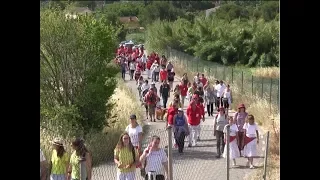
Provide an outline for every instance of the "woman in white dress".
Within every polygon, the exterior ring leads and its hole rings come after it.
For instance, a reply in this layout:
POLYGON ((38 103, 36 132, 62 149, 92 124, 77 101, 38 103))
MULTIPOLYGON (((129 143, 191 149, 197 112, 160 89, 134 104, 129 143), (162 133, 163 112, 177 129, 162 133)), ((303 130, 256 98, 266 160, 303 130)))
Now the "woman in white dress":
POLYGON ((257 145, 259 142, 259 136, 258 127, 256 123, 255 124, 254 116, 250 114, 247 117, 248 122, 245 123, 243 127, 245 136, 243 141, 244 143, 243 153, 244 151, 244 157, 247 157, 248 159, 247 164, 245 165, 249 166, 250 164, 250 169, 252 169, 254 168, 253 163, 253 157, 257 156, 257 145))
MULTIPOLYGON (((130 117, 130 124, 126 127, 125 131, 129 134, 131 141, 132 145, 138 150, 139 154, 142 154, 141 147, 142 141, 142 137, 143 133, 142 128, 137 122, 136 116, 137 115, 133 114, 130 117)), ((138 164, 137 167, 140 167, 140 164, 138 164)))
MULTIPOLYGON (((236 124, 234 122, 233 117, 229 117, 228 120, 229 120, 229 124, 224 127, 223 133, 224 132, 225 134, 224 139, 226 143, 227 133, 227 126, 229 125, 230 127, 230 134, 229 151, 229 156, 233 161, 233 166, 236 166, 236 158, 240 157, 240 154, 238 146, 238 128, 236 124)), ((226 151, 227 146, 225 146, 224 149, 223 157, 226 158, 227 156, 227 149, 226 151)))

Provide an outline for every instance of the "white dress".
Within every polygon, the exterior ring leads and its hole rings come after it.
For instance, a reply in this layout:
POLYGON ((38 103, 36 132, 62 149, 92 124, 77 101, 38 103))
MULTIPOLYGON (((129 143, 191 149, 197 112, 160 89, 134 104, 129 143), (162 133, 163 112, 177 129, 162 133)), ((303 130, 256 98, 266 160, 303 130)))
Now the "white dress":
MULTIPOLYGON (((234 159, 240 157, 240 154, 239 149, 237 143, 237 139, 234 139, 233 141, 229 143, 229 155, 230 159, 234 159)), ((234 124, 230 126, 230 136, 236 136, 236 133, 239 131, 237 126, 238 125, 234 124)), ((223 155, 222 155, 225 159, 227 156, 227 145, 225 145, 223 155)), ((225 125, 223 132, 226 133, 227 133, 227 129, 225 125)))
MULTIPOLYGON (((245 158, 246 157, 250 157, 257 156, 257 138, 256 138, 250 142, 246 145, 245 145, 243 150, 245 158)), ((245 123, 243 127, 246 131, 246 136, 249 137, 256 137, 256 132, 258 129, 257 125, 256 124, 250 125, 249 123, 245 123)))
POLYGON ((229 91, 225 90, 224 93, 223 98, 227 98, 228 100, 229 108, 231 105, 231 91, 229 91))

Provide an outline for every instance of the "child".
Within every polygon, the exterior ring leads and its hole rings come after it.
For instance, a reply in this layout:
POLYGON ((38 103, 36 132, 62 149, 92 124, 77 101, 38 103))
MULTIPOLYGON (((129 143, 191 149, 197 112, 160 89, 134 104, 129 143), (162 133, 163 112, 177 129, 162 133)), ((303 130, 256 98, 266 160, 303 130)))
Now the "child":
POLYGON ((247 157, 248 159, 247 164, 245 165, 249 166, 250 163, 250 169, 252 169, 254 168, 253 163, 253 157, 256 156, 257 156, 257 145, 259 142, 259 136, 258 127, 255 123, 254 116, 250 114, 247 117, 248 122, 245 123, 243 127, 245 136, 244 137, 244 148, 243 153, 244 151, 244 157, 247 157))
MULTIPOLYGON (((228 120, 229 120, 229 124, 224 127, 224 129, 223 131, 225 135, 224 138, 225 143, 226 143, 227 133, 227 126, 229 125, 230 127, 230 134, 229 149, 230 159, 234 160, 233 161, 233 166, 236 166, 236 162, 235 158, 241 157, 240 156, 240 154, 239 149, 237 144, 238 140, 238 128, 234 121, 232 117, 229 117, 228 120)), ((223 157, 226 158, 227 156, 227 149, 226 151, 227 146, 225 146, 224 149, 223 157)))
POLYGON ((191 83, 192 82, 188 82, 188 98, 190 102, 192 101, 192 97, 194 93, 195 90, 191 83))
MULTIPOLYGON (((181 96, 179 95, 181 95, 180 86, 181 85, 177 84, 174 89, 174 96, 177 95, 181 96)), ((180 99, 180 98, 179 97, 179 99, 180 99)))

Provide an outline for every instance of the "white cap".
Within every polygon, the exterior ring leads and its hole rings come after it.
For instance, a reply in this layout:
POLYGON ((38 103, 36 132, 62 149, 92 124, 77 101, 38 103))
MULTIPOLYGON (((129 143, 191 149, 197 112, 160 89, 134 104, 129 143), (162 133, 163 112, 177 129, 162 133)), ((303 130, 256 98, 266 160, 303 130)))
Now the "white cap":
POLYGON ((183 109, 182 108, 178 108, 178 111, 182 111, 183 113, 183 109))

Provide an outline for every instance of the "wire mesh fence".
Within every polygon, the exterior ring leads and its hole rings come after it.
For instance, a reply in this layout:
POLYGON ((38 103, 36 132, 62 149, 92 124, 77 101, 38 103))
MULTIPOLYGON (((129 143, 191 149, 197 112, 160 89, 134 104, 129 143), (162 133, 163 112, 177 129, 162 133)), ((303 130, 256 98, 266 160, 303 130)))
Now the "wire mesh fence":
POLYGON ((175 61, 174 63, 185 69, 185 72, 197 72, 204 73, 208 76, 214 77, 216 79, 223 80, 232 84, 236 84, 241 90, 241 92, 247 92, 249 95, 262 98, 268 100, 269 104, 273 104, 279 109, 279 85, 280 81, 279 78, 268 78, 253 76, 251 71, 244 71, 243 69, 224 66, 220 64, 208 61, 205 61, 198 58, 176 50, 168 47, 165 53, 167 58, 175 61))
MULTIPOLYGON (((102 158, 100 164, 93 164, 91 180, 110 180, 117 179, 118 176, 125 177, 134 177, 138 180, 148 179, 148 172, 155 171, 156 174, 162 174, 165 179, 167 179, 166 166, 168 163, 168 158, 169 140, 174 146, 176 143, 173 138, 169 139, 168 133, 172 133, 173 132, 166 129, 159 129, 148 132, 143 138, 141 150, 137 158, 141 158, 144 153, 148 155, 146 163, 142 160, 142 165, 138 164, 134 165, 131 151, 121 151, 122 153, 116 155, 125 165, 131 164, 131 167, 121 168, 123 172, 119 175, 119 169, 114 161, 115 154, 113 150, 117 147, 113 144, 110 144, 112 151, 105 154, 98 154, 103 152, 97 152, 92 153, 92 159, 96 156, 102 158), (151 137, 155 135, 160 137, 159 151, 152 151, 148 148, 153 139, 151 137), (142 166, 150 166, 145 168, 146 176, 141 169, 142 166), (148 152, 144 151, 147 149, 151 151, 148 152)), ((195 146, 189 147, 188 135, 185 139, 183 154, 179 153, 177 148, 173 146, 172 151, 172 156, 169 157, 172 163, 173 171, 173 180, 189 180, 193 179, 210 180, 215 179, 220 180, 225 180, 227 173, 227 165, 225 157, 217 158, 217 142, 216 138, 213 134, 213 126, 204 125, 200 127, 200 133, 199 140, 195 146)), ((236 158, 236 166, 229 168, 229 176, 231 180, 243 179, 248 173, 253 171, 246 166, 247 159, 243 157, 236 158)), ((260 143, 257 145, 258 155, 254 160, 254 165, 258 168, 262 168, 262 164, 264 155, 266 140, 264 133, 260 132, 260 143)), ((52 148, 50 153, 45 157, 50 162, 53 149, 52 148)), ((68 173, 65 167, 60 169, 61 172, 66 175, 68 173)), ((100 143, 109 145, 104 138, 100 143)), ((69 158, 74 149, 67 152, 69 158)), ((53 163, 53 166, 58 166, 60 163, 53 163)), ((137 137, 136 137, 131 136, 134 142, 137 137)), ((67 148, 72 145, 65 144, 66 149, 67 148)), ((159 177, 155 179, 162 179, 159 177)), ((58 169, 56 167, 52 169, 58 169)))

